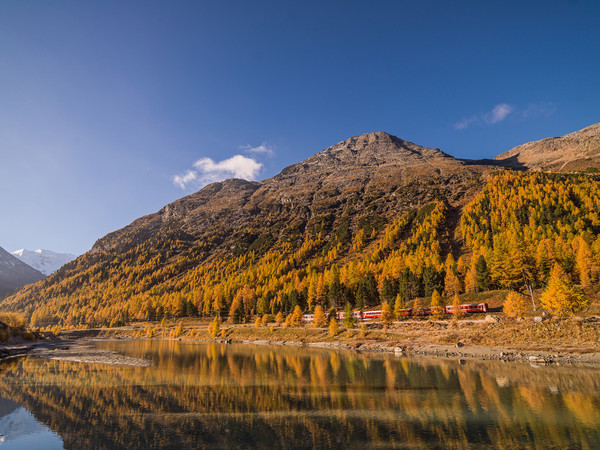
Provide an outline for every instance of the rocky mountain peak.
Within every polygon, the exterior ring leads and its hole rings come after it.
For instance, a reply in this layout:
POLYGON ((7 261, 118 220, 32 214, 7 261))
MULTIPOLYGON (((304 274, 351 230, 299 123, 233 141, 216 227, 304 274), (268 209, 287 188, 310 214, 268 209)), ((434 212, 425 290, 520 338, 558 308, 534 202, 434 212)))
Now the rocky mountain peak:
POLYGON ((495 159, 506 162, 509 167, 558 172, 567 172, 583 170, 590 168, 600 168, 600 122, 575 132, 567 134, 561 137, 552 137, 523 144, 497 156, 495 159))

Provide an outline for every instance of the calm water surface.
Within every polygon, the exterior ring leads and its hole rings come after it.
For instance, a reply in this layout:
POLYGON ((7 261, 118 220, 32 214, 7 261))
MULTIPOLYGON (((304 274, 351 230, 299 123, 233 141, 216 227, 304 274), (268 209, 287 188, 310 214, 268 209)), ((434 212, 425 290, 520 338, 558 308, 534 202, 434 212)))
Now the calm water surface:
POLYGON ((30 357, 3 363, 0 375, 0 448, 192 448, 563 448, 600 448, 600 371, 568 367, 535 367, 515 363, 430 360, 291 347, 184 343, 176 341, 119 341, 97 343, 102 347, 154 361, 154 368, 120 367, 38 359, 30 357))

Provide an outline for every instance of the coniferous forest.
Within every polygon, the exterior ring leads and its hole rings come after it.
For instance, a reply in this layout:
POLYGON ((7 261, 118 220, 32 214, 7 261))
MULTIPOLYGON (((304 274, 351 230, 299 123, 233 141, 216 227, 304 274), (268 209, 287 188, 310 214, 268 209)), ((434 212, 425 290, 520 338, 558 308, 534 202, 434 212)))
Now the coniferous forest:
POLYGON ((481 181, 479 192, 461 208, 454 207, 443 195, 433 195, 426 202, 393 214, 378 214, 377 210, 358 210, 347 204, 342 215, 324 214, 283 226, 278 230, 240 230, 238 238, 242 249, 216 254, 210 252, 210 241, 189 241, 178 229, 163 227, 152 238, 143 240, 126 250, 119 249, 111 258, 100 258, 90 251, 47 279, 27 287, 3 301, 2 308, 25 312, 32 325, 98 326, 123 324, 130 321, 197 316, 228 316, 233 323, 247 322, 255 315, 290 313, 297 306, 308 312, 317 307, 342 309, 348 304, 358 309, 375 308, 386 302, 394 308, 412 305, 415 298, 423 298, 426 304, 435 292, 442 295, 442 302, 451 303, 455 294, 507 289, 527 294, 551 289, 569 291, 580 303, 567 305, 541 304, 566 315, 586 305, 600 276, 600 176, 594 173, 560 174, 498 170, 481 181))

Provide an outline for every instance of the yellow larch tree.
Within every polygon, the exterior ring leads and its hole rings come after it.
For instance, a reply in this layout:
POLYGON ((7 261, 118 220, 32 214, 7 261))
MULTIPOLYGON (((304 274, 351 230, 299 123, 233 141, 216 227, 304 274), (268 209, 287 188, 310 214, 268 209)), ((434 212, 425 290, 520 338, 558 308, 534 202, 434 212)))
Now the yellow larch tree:
POLYGON ((565 316, 572 315, 580 311, 587 306, 588 301, 581 292, 581 291, 574 286, 560 265, 555 264, 552 269, 548 285, 542 294, 540 300, 543 307, 550 313, 559 316, 565 316))

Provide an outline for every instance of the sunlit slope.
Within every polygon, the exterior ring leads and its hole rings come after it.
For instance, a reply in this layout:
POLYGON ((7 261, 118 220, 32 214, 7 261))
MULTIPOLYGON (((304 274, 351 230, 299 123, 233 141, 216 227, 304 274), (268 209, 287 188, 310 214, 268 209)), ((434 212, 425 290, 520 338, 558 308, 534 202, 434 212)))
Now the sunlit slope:
POLYGON ((2 303, 1 308, 26 312, 35 324, 102 325, 129 320, 175 316, 229 314, 237 321, 247 320, 252 314, 290 312, 296 304, 307 310, 317 305, 342 307, 347 302, 360 307, 378 306, 383 301, 408 303, 416 297, 429 297, 435 289, 446 295, 499 288, 522 289, 527 282, 535 288, 545 286, 551 266, 559 263, 573 280, 589 290, 598 278, 600 212, 599 177, 593 174, 552 174, 500 171, 485 165, 465 164, 437 150, 416 146, 383 133, 371 133, 335 145, 263 182, 229 181, 213 184, 99 240, 94 249, 41 282, 25 288, 2 303))

